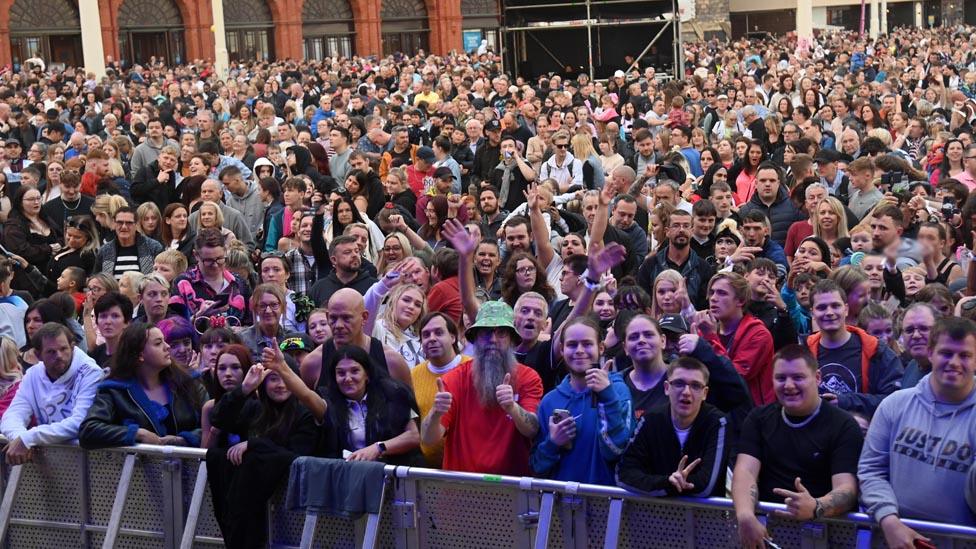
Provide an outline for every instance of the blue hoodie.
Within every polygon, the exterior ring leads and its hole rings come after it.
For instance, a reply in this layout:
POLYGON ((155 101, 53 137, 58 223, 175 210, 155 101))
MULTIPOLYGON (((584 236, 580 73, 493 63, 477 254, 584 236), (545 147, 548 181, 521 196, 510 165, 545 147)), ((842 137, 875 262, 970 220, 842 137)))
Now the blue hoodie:
POLYGON ((558 480, 607 485, 614 485, 614 465, 625 449, 631 435, 633 426, 630 392, 619 373, 610 373, 611 386, 597 394, 597 406, 592 405, 591 391, 576 392, 570 385, 570 376, 566 376, 558 386, 543 397, 537 411, 540 427, 530 459, 531 468, 541 476, 558 480), (559 447, 549 440, 549 419, 555 409, 567 409, 576 419, 577 431, 570 449, 559 447))
POLYGON ((916 386, 894 392, 882 401, 874 415, 861 454, 858 469, 862 502, 871 516, 878 522, 888 515, 897 514, 901 517, 976 527, 976 512, 967 503, 964 489, 973 464, 973 449, 976 445, 976 389, 964 401, 955 405, 936 402, 929 374, 923 377, 916 386))

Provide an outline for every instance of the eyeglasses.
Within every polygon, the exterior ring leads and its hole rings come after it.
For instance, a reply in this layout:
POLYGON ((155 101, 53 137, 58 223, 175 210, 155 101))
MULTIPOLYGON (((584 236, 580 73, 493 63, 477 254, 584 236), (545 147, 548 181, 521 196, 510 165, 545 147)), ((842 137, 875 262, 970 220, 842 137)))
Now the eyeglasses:
POLYGON ((690 388, 693 393, 701 393, 705 389, 706 385, 698 382, 691 382, 689 383, 682 380, 675 380, 673 381, 669 380, 668 382, 669 386, 680 392, 684 391, 685 388, 690 388))
POLYGON ((273 303, 259 303, 257 306, 257 310, 260 311, 270 310, 273 312, 277 312, 281 309, 281 304, 277 301, 273 303))
POLYGON ((33 197, 27 198, 29 197, 24 197, 22 200, 25 202, 40 202, 42 197, 38 196, 37 197, 33 197))
POLYGON ((523 275, 523 276, 536 273, 537 271, 535 267, 523 267, 521 268, 517 268, 515 272, 518 274, 523 275))
POLYGON ((920 335, 924 335, 930 333, 931 328, 926 326, 904 326, 902 331, 906 334, 919 333, 920 335))
POLYGON ((222 265, 224 264, 226 257, 220 257, 218 258, 199 258, 200 263, 211 266, 222 265))

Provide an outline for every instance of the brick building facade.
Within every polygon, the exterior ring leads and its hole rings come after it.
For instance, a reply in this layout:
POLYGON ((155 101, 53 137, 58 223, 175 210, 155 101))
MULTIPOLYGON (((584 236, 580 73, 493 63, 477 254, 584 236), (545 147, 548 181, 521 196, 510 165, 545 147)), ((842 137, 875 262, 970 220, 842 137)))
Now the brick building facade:
MULTIPOLYGON (((462 48, 462 34, 479 30, 494 43, 492 35, 499 28, 498 0, 223 0, 227 48, 232 61, 261 59, 320 58, 330 55, 372 55, 402 51, 413 53, 420 48, 434 54, 462 48)), ((213 59, 215 52, 211 0, 98 0, 104 55, 130 62, 144 62, 153 56, 184 62, 196 59, 213 59)), ((81 35, 77 0, 0 0, 0 66, 37 56, 49 62, 81 64, 81 35)))

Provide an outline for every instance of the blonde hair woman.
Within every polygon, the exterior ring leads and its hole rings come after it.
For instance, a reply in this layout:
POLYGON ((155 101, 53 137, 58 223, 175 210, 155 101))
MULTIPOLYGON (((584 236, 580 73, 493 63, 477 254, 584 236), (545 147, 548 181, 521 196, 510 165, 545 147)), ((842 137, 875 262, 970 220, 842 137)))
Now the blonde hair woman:
POLYGON ((691 305, 683 276, 677 270, 669 269, 660 273, 656 278, 653 285, 651 314, 653 318, 657 319, 666 314, 684 314, 691 305))
POLYGON ((381 275, 385 274, 390 267, 396 263, 408 257, 413 257, 413 249, 404 233, 394 232, 386 236, 376 264, 377 272, 381 275))
POLYGON ((102 237, 103 243, 108 241, 114 239, 114 216, 117 211, 128 204, 124 197, 117 195, 110 195, 104 194, 96 197, 91 209, 94 218, 98 225, 105 230, 100 230, 99 233, 102 237))
POLYGON ((155 203, 150 201, 140 204, 136 211, 136 230, 144 236, 154 239, 158 241, 162 241, 161 231, 162 219, 162 215, 155 203))
MULTIPOLYGON (((839 238, 843 238, 848 236, 848 232, 846 220, 846 213, 843 204, 835 197, 829 196, 818 204, 811 219, 814 235, 825 241, 828 245, 832 245, 839 238)), ((825 261, 829 264, 829 258, 825 261)))
POLYGON ((583 164, 583 172, 584 186, 589 189, 596 188, 602 188, 605 182, 605 175, 602 161, 593 146, 593 138, 587 133, 576 133, 571 139, 570 143, 573 151, 573 156, 583 164))
POLYGON ((202 202, 198 211, 199 214, 196 221, 195 233, 199 234, 200 230, 204 228, 214 228, 219 229, 224 239, 225 246, 229 246, 236 238, 233 232, 224 226, 224 218, 221 209, 215 202, 209 201, 202 202))
POLYGON ((425 360, 419 335, 419 322, 426 314, 426 296, 419 286, 412 284, 398 284, 391 292, 372 329, 372 335, 386 345, 396 350, 404 359, 408 366, 412 368, 425 360))
POLYGON ((5 336, 0 338, 0 417, 8 406, 16 392, 16 389, 23 376, 23 372, 19 359, 19 351, 16 343, 10 338, 5 336))

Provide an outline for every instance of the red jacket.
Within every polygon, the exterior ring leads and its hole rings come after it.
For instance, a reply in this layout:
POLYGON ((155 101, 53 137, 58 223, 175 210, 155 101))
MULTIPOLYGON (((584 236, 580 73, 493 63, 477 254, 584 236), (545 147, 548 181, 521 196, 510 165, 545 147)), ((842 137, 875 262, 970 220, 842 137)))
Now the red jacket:
MULTIPOLYGON (((861 393, 870 393, 869 373, 870 363, 876 352, 879 346, 877 339, 858 327, 847 325, 846 328, 848 332, 859 337, 861 344, 862 353, 861 360, 861 393)), ((822 338, 822 332, 817 332, 807 337, 807 344, 811 352, 815 358, 819 359, 819 344, 822 338)))
POLYGON ((772 361, 774 353, 773 338, 763 322, 746 313, 737 327, 730 349, 726 349, 715 332, 703 337, 713 346, 716 353, 728 357, 739 373, 746 381, 755 405, 759 406, 771 403, 776 400, 772 382, 772 361))
POLYGON ((461 299, 459 285, 459 276, 453 276, 434 285, 430 290, 427 296, 427 308, 428 312, 432 312, 439 311, 444 313, 453 319, 458 326, 462 326, 461 319, 462 321, 463 305, 461 299))

